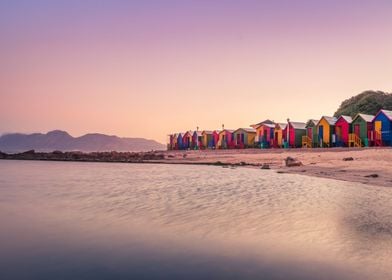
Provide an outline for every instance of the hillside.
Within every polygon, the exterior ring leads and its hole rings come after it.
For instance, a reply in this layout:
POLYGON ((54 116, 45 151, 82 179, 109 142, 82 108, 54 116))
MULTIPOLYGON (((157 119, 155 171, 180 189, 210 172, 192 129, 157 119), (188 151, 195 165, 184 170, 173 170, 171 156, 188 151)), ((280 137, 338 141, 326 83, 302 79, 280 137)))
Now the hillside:
POLYGON ((73 137, 64 131, 56 130, 47 133, 47 134, 38 133, 30 134, 22 134, 18 133, 1 135, 0 140, 0 151, 9 153, 20 152, 33 149, 37 151, 47 152, 56 150, 63 151, 81 151, 85 152, 98 151, 140 151, 161 150, 166 149, 164 145, 155 141, 142 138, 123 138, 101 134, 87 134, 80 137, 73 137))
POLYGON ((369 90, 361 93, 357 95, 343 101, 340 106, 335 113, 334 116, 337 117, 341 115, 346 115, 354 117, 358 113, 362 113, 367 114, 374 115, 381 109, 392 110, 392 94, 380 91, 373 91, 369 90))

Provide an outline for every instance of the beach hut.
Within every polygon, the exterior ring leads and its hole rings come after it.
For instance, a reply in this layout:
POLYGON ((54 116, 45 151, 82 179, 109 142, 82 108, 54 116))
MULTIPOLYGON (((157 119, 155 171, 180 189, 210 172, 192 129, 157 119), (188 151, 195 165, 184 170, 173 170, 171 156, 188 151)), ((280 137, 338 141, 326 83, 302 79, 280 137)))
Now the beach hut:
POLYGON ((255 138, 256 134, 256 130, 253 128, 239 128, 233 132, 234 134, 235 147, 240 149, 253 147, 254 145, 255 138))
POLYGON ((177 150, 182 150, 183 148, 183 133, 178 133, 177 136, 177 150))
POLYGON ((192 133, 192 131, 188 131, 184 133, 182 141, 182 148, 186 150, 191 148, 192 144, 193 131, 192 133))
POLYGON ((200 131, 194 131, 192 137, 192 141, 191 148, 197 150, 201 149, 203 145, 202 144, 202 132, 200 131))
POLYGON ((258 126, 256 126, 256 136, 257 136, 256 140, 256 144, 262 148, 270 148, 274 137, 275 123, 262 123, 258 126))
POLYGON ((302 145, 302 137, 306 135, 306 123, 298 122, 294 122, 290 121, 282 132, 284 136, 284 142, 287 142, 286 146, 294 148, 303 146, 302 145))
POLYGON ((202 130, 202 148, 212 148, 216 145, 213 144, 213 131, 204 130, 203 132, 202 130))
MULTIPOLYGON (((365 146, 369 146, 374 143, 373 142, 373 125, 372 121, 375 117, 372 115, 363 114, 359 113, 353 118, 352 125, 352 134, 353 134, 360 139, 361 144, 365 146)), ((349 143, 349 146, 358 146, 358 142, 359 142, 354 136, 350 136, 349 143)))
POLYGON ((172 134, 168 134, 170 135, 167 135, 167 142, 166 140, 167 146, 167 150, 172 150, 172 134))
POLYGON ((392 111, 384 110, 380 110, 372 120, 373 124, 374 139, 374 144, 378 146, 392 146, 392 111))
POLYGON ((178 134, 179 133, 174 133, 173 135, 172 133, 172 138, 171 142, 172 140, 171 144, 172 150, 178 150, 177 140, 178 134))
POLYGON ((307 122, 305 127, 306 131, 306 135, 302 137, 302 147, 313 148, 311 147, 316 147, 318 142, 317 131, 317 126, 318 120, 310 119, 307 122))
POLYGON ((323 116, 319 121, 317 124, 317 131, 318 143, 320 147, 330 147, 335 146, 336 141, 335 136, 335 126, 337 119, 334 117, 323 116))
POLYGON ((275 126, 274 132, 274 136, 272 142, 271 141, 271 146, 275 148, 279 148, 283 147, 283 143, 285 138, 283 135, 283 131, 284 131, 287 125, 287 123, 276 123, 275 126))
POLYGON ((176 136, 177 138, 176 134, 169 134, 167 138, 167 150, 174 150, 175 148, 176 136))
POLYGON ((219 133, 218 148, 223 149, 232 149, 235 147, 234 134, 234 130, 230 129, 224 129, 219 133))
MULTIPOLYGON (((349 135, 351 134, 352 130, 351 126, 352 122, 352 118, 349 116, 341 115, 337 120, 335 124, 336 144, 336 146, 341 147, 345 147, 349 146, 349 135)), ((356 143, 357 146, 361 146, 360 142, 356 143)), ((353 135, 351 135, 350 141, 352 141, 353 137, 353 135)))
POLYGON ((214 130, 212 134, 212 146, 214 149, 218 148, 219 138, 220 131, 218 130, 214 130))

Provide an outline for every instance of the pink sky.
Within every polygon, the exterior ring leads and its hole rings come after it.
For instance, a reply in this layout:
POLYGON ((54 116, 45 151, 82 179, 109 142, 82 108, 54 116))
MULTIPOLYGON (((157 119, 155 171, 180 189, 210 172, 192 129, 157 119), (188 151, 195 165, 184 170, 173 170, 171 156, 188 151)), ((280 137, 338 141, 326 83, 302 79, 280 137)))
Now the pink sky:
POLYGON ((46 132, 53 129, 63 129, 76 136, 90 132, 98 132, 130 137, 143 137, 165 142, 168 133, 193 129, 219 129, 224 122, 226 128, 244 127, 267 118, 283 122, 287 117, 298 122, 333 114, 342 100, 368 89, 392 91, 392 3, 388 1, 303 1, 185 1, 5 1, 0 4, 0 132, 46 132))

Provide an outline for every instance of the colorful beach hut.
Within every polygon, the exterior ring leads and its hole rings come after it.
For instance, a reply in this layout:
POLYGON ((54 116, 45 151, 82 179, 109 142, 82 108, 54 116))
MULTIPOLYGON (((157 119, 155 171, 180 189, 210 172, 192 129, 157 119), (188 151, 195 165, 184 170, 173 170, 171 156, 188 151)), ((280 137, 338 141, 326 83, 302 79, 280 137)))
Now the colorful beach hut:
POLYGON ((317 124, 317 131, 318 143, 320 147, 330 147, 335 146, 336 141, 335 136, 335 126, 337 119, 334 117, 323 116, 317 124))
POLYGON ((176 134, 169 134, 167 138, 168 139, 167 142, 167 150, 174 150, 175 148, 175 146, 176 136, 177 138, 176 134))
POLYGON ((256 130, 253 128, 239 128, 233 132, 234 134, 235 147, 240 149, 253 147, 254 145, 255 138, 256 134, 256 130))
MULTIPOLYGON (((352 130, 351 126, 352 122, 352 118, 349 116, 341 115, 337 120, 335 124, 336 144, 336 146, 341 147, 348 147, 349 145, 349 135, 350 137, 350 141, 354 140, 355 137, 352 135, 350 136, 352 130)), ((355 139, 358 142, 355 142, 355 146, 361 146, 360 139, 355 139)))
POLYGON ((273 139, 271 142, 271 146, 275 148, 279 148, 283 147, 283 143, 285 138, 283 135, 283 131, 284 131, 287 125, 287 123, 277 123, 275 124, 274 135, 273 139))
POLYGON ((219 138, 220 131, 218 130, 214 130, 212 134, 212 140, 213 146, 211 146, 215 149, 218 148, 219 138))
POLYGON ((178 150, 182 150, 183 148, 183 133, 178 133, 177 136, 177 148, 178 150))
POLYGON ((191 149, 192 143, 193 132, 192 131, 188 131, 184 133, 182 141, 182 148, 186 150, 189 149, 191 149))
POLYGON ((192 139, 191 148, 197 150, 201 149, 203 145, 202 144, 202 132, 200 131, 194 131, 192 137, 192 139))
POLYGON ((285 138, 285 141, 287 146, 292 148, 301 147, 302 145, 302 137, 306 135, 306 123, 298 122, 294 122, 290 121, 286 126, 284 130, 283 129, 283 134, 285 138))
MULTIPOLYGON (((353 118, 352 125, 352 133, 361 140, 361 144, 365 146, 369 146, 373 144, 374 144, 373 139, 373 124, 372 122, 375 116, 371 115, 363 114, 359 113, 353 118)), ((359 142, 360 141, 355 141, 355 137, 351 136, 350 139, 352 138, 353 140, 349 142, 349 146, 356 146, 355 142, 359 142)))
POLYGON ((313 148, 311 147, 316 147, 318 142, 317 131, 317 126, 318 120, 310 119, 307 122, 305 127, 306 131, 306 135, 302 137, 302 147, 313 148))
POLYGON ((232 149, 235 147, 234 134, 234 130, 230 129, 224 129, 219 133, 218 148, 223 149, 232 149))
POLYGON ((384 110, 382 109, 377 113, 372 122, 373 122, 374 140, 375 145, 380 146, 392 146, 392 111, 384 110))
POLYGON ((202 130, 202 148, 212 148, 216 145, 213 144, 213 131, 204 130, 203 132, 202 130))
POLYGON ((270 148, 271 146, 271 142, 273 142, 274 135, 275 123, 261 123, 260 125, 256 127, 256 131, 257 139, 256 144, 262 148, 270 148))
POLYGON ((173 135, 172 133, 172 150, 178 150, 178 146, 177 142, 178 138, 178 133, 174 133, 173 135))

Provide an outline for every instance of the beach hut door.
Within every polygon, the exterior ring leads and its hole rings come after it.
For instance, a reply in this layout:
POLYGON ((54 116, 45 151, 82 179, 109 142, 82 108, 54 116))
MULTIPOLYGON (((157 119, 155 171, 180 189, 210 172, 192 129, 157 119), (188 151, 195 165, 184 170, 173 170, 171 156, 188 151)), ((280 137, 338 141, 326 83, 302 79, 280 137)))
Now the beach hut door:
POLYGON ((323 138, 324 140, 323 135, 323 126, 319 126, 319 131, 318 136, 319 134, 319 139, 321 141, 319 141, 321 145, 323 142, 323 138))
POLYGON ((382 133, 381 132, 382 126, 382 122, 380 121, 376 121, 375 124, 375 131, 382 133))
POLYGON ((307 135, 311 140, 313 135, 313 130, 311 127, 307 129, 307 135))
POLYGON ((360 125, 359 124, 355 124, 354 127, 354 132, 356 136, 360 137, 360 125))

